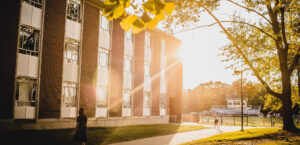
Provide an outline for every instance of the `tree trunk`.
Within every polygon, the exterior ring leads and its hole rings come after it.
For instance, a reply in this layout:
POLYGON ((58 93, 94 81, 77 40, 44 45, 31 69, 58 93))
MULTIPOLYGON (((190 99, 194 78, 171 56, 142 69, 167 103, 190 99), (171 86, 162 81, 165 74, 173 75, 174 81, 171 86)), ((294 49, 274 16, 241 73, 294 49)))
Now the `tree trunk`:
MULTIPOLYGON (((297 69, 298 77, 298 97, 300 97, 300 67, 298 65, 297 69)), ((300 105, 300 104, 299 103, 299 105, 300 105)))
POLYGON ((279 52, 279 59, 281 62, 280 66, 282 78, 282 94, 281 98, 280 98, 282 102, 283 126, 283 130, 290 131, 290 132, 299 133, 300 131, 294 124, 292 107, 291 90, 291 86, 290 75, 287 68, 287 60, 286 62, 287 53, 283 53, 279 52))
POLYGON ((282 108, 283 114, 282 112, 283 118, 283 130, 290 131, 290 132, 299 133, 300 131, 295 125, 293 119, 292 108, 291 95, 289 94, 285 94, 287 95, 283 95, 282 104, 282 108))

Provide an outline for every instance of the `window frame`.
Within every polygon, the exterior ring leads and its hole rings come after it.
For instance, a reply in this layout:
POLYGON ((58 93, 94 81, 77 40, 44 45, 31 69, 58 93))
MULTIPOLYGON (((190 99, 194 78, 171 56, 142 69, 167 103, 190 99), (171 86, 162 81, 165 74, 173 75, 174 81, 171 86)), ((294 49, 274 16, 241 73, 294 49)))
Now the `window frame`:
POLYGON ((78 90, 78 83, 73 82, 69 82, 65 81, 64 83, 63 81, 62 90, 62 96, 63 96, 62 100, 63 100, 62 102, 65 108, 66 107, 77 107, 77 102, 78 92, 77 88, 78 90), (66 88, 68 88, 72 90, 73 90, 73 95, 71 96, 70 97, 69 93, 68 91, 68 96, 64 95, 66 94, 65 90, 66 92, 66 88))
POLYGON ((105 98, 103 99, 99 99, 98 92, 97 92, 96 93, 96 108, 103 108, 107 107, 107 102, 108 102, 107 98, 108 94, 107 96, 108 92, 108 87, 101 86, 97 86, 97 90, 96 91, 98 91, 98 89, 99 87, 99 90, 102 89, 105 91, 105 98), (105 100, 103 102, 103 104, 101 100, 105 100))
POLYGON ((80 0, 67 0, 67 6, 66 11, 67 19, 80 23, 81 21, 81 4, 80 0), (78 9, 75 9, 78 11, 74 12, 76 11, 70 12, 73 10, 70 8, 74 8, 74 6, 77 6, 78 9), (70 6, 73 4, 73 7, 70 6))
POLYGON ((67 38, 65 42, 64 55, 64 62, 72 64, 79 64, 79 56, 80 58, 79 51, 79 42, 76 40, 68 39, 67 38), (71 55, 69 59, 68 57, 68 53, 69 54, 71 55), (75 55, 75 59, 74 57, 75 55))
POLYGON ((33 56, 39 56, 40 46, 40 42, 41 38, 40 31, 32 27, 24 25, 22 25, 20 26, 19 37, 19 42, 18 51, 19 53, 28 55, 33 56), (32 44, 28 44, 26 45, 31 45, 34 47, 26 46, 25 47, 24 41, 25 43, 31 40, 28 39, 32 39, 32 44), (27 34, 28 36, 25 35, 27 34))
MULTIPOLYGON (((130 29, 128 32, 124 31, 124 51, 125 53, 126 49, 131 49, 132 51, 132 56, 128 55, 124 53, 123 66, 124 64, 123 71, 123 81, 125 80, 124 78, 130 75, 133 76, 134 68, 134 49, 133 34, 130 29), (129 68, 127 68, 126 64, 129 64, 129 68), (128 44, 130 47, 132 48, 128 48, 128 44), (129 36, 131 37, 128 37, 129 36)), ((132 88, 126 88, 123 82, 123 87, 122 104, 123 108, 131 108, 132 104, 132 93, 131 95, 132 88), (129 96, 129 102, 124 101, 125 99, 125 94, 128 94, 129 96)), ((133 86, 134 80, 133 82, 133 77, 131 77, 131 86, 133 86)))
POLYGON ((25 2, 31 5, 32 6, 37 7, 35 8, 40 8, 41 9, 43 4, 43 0, 23 0, 23 2, 25 2))
POLYGON ((38 86, 37 79, 33 78, 25 77, 17 77, 16 82, 16 89, 15 100, 14 98, 15 102, 15 106, 36 106, 38 94, 37 96, 38 89, 38 86), (26 97, 29 100, 20 100, 20 91, 19 93, 20 85, 21 83, 30 84, 32 85, 31 95, 26 97), (34 96, 32 96, 34 91, 34 94, 35 92, 34 96))

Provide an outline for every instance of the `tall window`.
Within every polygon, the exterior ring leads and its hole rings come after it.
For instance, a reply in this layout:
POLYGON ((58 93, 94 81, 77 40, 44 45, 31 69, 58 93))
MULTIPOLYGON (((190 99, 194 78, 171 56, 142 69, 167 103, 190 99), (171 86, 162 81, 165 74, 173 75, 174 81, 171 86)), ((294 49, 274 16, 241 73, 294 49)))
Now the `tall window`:
POLYGON ((18 106, 35 106, 37 94, 37 86, 36 79, 24 78, 19 78, 16 83, 16 100, 15 105, 18 106))
POLYGON ((100 29, 99 34, 100 32, 99 37, 99 44, 101 48, 110 49, 111 42, 110 38, 111 40, 111 31, 109 19, 108 21, 105 16, 102 15, 102 12, 100 12, 100 29))
POLYGON ((67 40, 65 50, 64 56, 64 60, 67 64, 68 63, 78 64, 79 58, 79 45, 78 41, 74 40, 67 40))
POLYGON ((123 108, 130 108, 131 106, 131 92, 133 80, 132 78, 133 74, 133 69, 132 65, 133 61, 133 42, 132 35, 131 31, 127 31, 129 32, 125 32, 124 37, 124 60, 123 85, 123 108))
POLYGON ((76 104, 77 88, 77 83, 68 82, 64 82, 63 85, 63 90, 62 92, 64 97, 63 100, 65 107, 76 107, 77 102, 76 104))
POLYGON ((99 48, 98 51, 98 76, 97 93, 96 91, 97 97, 97 107, 102 108, 102 107, 106 107, 107 103, 107 98, 106 100, 107 95, 108 85, 108 78, 109 60, 109 52, 107 49, 99 48))
POLYGON ((150 42, 151 42, 150 38, 150 34, 149 32, 145 32, 145 52, 144 69, 144 107, 146 108, 150 108, 151 104, 151 78, 150 74, 151 70, 151 49, 150 42))
POLYGON ((96 95, 97 97, 96 101, 97 103, 96 104, 98 108, 105 108, 107 105, 107 96, 108 88, 109 68, 109 59, 111 43, 111 32, 110 23, 106 18, 106 17, 102 15, 102 12, 100 12, 100 24, 98 46, 98 79, 96 95))
POLYGON ((30 27, 22 25, 20 30, 19 39, 19 53, 35 56, 38 56, 39 50, 40 32, 39 30, 36 30, 30 27))
POLYGON ((165 46, 165 42, 163 39, 161 42, 161 64, 160 69, 161 69, 160 86, 160 104, 161 108, 166 108, 167 103, 166 92, 166 80, 165 76, 166 62, 165 46))
POLYGON ((80 22, 80 0, 68 0, 67 7, 67 18, 74 21, 79 22, 80 22))
POLYGON ((74 69, 78 67, 74 67, 79 64, 79 42, 76 40, 70 39, 66 39, 65 46, 64 57, 64 61, 65 65, 64 68, 65 74, 67 71, 67 74, 63 76, 67 78, 64 78, 62 94, 63 94, 63 102, 65 106, 63 107, 76 107, 77 89, 78 85, 77 81, 77 77, 78 77, 75 72, 76 70, 78 73, 78 69, 74 69), (70 78, 66 76, 71 76, 70 78))

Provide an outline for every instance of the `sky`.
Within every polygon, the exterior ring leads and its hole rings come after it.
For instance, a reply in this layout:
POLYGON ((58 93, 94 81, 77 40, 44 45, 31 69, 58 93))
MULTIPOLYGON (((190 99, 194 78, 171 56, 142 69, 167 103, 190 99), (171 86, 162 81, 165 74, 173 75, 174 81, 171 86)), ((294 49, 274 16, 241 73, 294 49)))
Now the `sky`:
MULTIPOLYGON (((218 25, 213 25, 215 26, 202 28, 191 31, 187 31, 182 33, 174 34, 175 37, 182 41, 180 53, 181 59, 183 63, 183 89, 191 89, 197 87, 200 83, 212 81, 221 81, 230 84, 241 77, 237 75, 233 75, 234 70, 225 69, 229 64, 221 61, 224 57, 217 55, 222 52, 218 49, 231 42, 227 38, 225 34, 221 33, 221 30, 218 25)), ((244 11, 233 5, 227 2, 222 2, 219 11, 212 12, 221 20, 229 20, 229 15, 232 15, 235 10, 243 16, 247 18, 256 19, 256 17, 248 14, 244 11)), ((201 19, 201 22, 196 23, 195 25, 203 25, 210 24, 215 22, 211 17, 206 14, 204 14, 201 19)), ((257 81, 255 77, 251 76, 250 72, 245 72, 243 77, 248 80, 257 81)))

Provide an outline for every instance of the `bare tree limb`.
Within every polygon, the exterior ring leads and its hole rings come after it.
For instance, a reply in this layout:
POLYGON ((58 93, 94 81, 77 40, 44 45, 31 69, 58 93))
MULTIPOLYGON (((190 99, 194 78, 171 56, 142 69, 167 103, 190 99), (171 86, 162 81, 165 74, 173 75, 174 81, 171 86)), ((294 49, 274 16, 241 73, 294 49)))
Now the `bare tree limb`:
POLYGON ((273 91, 269 86, 261 77, 258 73, 256 69, 255 69, 250 61, 242 51, 241 49, 236 43, 234 39, 231 35, 224 27, 218 19, 219 18, 217 18, 204 6, 202 6, 213 18, 217 23, 219 26, 224 32, 230 40, 235 48, 236 48, 244 60, 245 62, 250 68, 256 77, 263 85, 266 89, 267 93, 268 93, 280 99, 282 99, 283 98, 281 94, 273 91))
POLYGON ((273 23, 262 14, 254 10, 247 7, 241 5, 231 0, 226 0, 242 8, 246 9, 255 13, 262 17, 268 22, 271 24, 273 23))
MULTIPOLYGON (((252 24, 246 23, 248 22, 234 21, 218 21, 221 23, 227 23, 225 22, 230 23, 235 23, 244 24, 252 27, 256 29, 270 37, 274 40, 276 41, 276 39, 271 35, 266 32, 260 28, 252 24)), ((172 33, 171 35, 187 31, 193 30, 204 27, 209 27, 219 23, 216 22, 211 24, 205 25, 197 26, 193 28, 187 29, 180 31, 172 33)))

